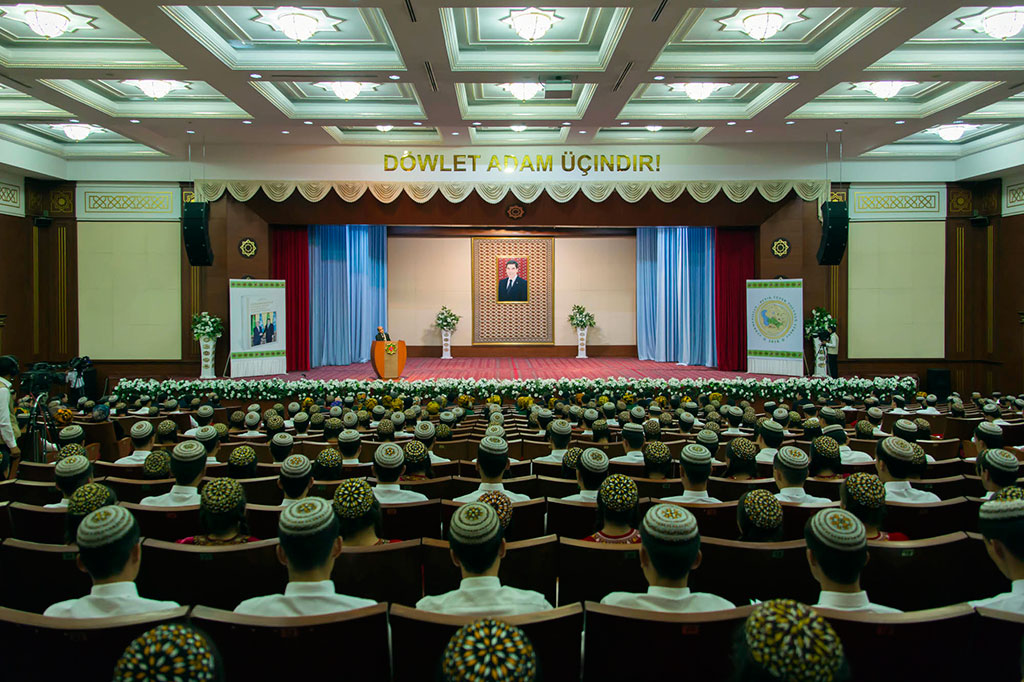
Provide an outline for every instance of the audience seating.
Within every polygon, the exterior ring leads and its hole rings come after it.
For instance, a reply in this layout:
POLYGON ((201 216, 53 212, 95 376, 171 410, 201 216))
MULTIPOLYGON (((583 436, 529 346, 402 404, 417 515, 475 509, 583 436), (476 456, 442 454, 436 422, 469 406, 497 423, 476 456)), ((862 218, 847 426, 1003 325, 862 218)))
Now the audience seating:
POLYGON ((85 441, 89 443, 99 443, 100 459, 111 462, 117 459, 119 455, 119 451, 117 441, 118 439, 112 422, 107 421, 105 422, 90 422, 82 423, 81 425, 85 433, 85 441))
MULTIPOLYGON (((440 441, 436 441, 431 448, 432 452, 439 457, 455 461, 471 459, 475 458, 476 447, 474 446, 471 451, 467 440, 461 439, 462 440, 440 441)), ((366 447, 362 448, 365 452, 366 447)))
MULTIPOLYGON (((1024 615, 983 607, 976 610, 971 646, 970 675, 973 679, 986 680, 1015 680, 1021 676, 1021 643, 1024 636, 1024 615)), ((962 640, 963 634, 957 636, 962 640)))
POLYGON ((247 502, 270 505, 279 503, 282 498, 282 492, 278 485, 279 478, 276 476, 265 476, 265 477, 242 479, 238 479, 239 483, 243 486, 247 502))
POLYGON ((804 529, 808 520, 823 509, 831 507, 838 507, 840 503, 834 502, 827 504, 808 506, 803 506, 796 504, 783 502, 783 536, 785 540, 800 540, 804 538, 804 529))
POLYGON ((441 532, 440 511, 440 500, 430 500, 418 502, 382 505, 382 537, 388 539, 398 539, 402 540, 417 539, 428 537, 439 537, 441 532))
MULTIPOLYGON (((405 480, 399 481, 401 489, 421 493, 431 500, 438 499, 451 499, 453 486, 452 482, 453 478, 449 476, 429 479, 405 480)), ((371 485, 376 485, 376 479, 369 479, 371 485)))
POLYGON ((268 539, 278 537, 278 520, 282 507, 277 505, 261 505, 246 503, 246 518, 249 534, 260 539, 268 539))
POLYGON ((587 537, 595 532, 596 516, 596 503, 588 502, 567 501, 556 499, 547 499, 547 532, 561 537, 577 539, 587 537))
MULTIPOLYGON (((544 499, 536 499, 513 503, 513 512, 510 525, 505 532, 505 538, 510 541, 530 539, 544 535, 545 524, 546 504, 544 499)), ((442 538, 447 538, 448 527, 452 516, 457 508, 464 504, 445 500, 441 504, 442 538)))
POLYGON ((957 459, 937 461, 928 465, 919 480, 915 480, 914 485, 931 490, 931 486, 938 485, 944 489, 938 491, 937 495, 945 493, 954 497, 959 489, 953 484, 953 480, 960 475, 961 461, 957 459))
POLYGON ((133 515, 139 524, 142 537, 171 542, 190 536, 201 533, 199 518, 199 506, 166 507, 144 506, 128 502, 119 502, 120 506, 127 508, 133 515))
POLYGON ((970 440, 977 425, 983 421, 982 417, 972 418, 967 418, 947 417, 942 435, 943 439, 970 440))
POLYGON ((167 494, 176 481, 172 478, 143 480, 145 479, 108 477, 98 481, 114 491, 119 501, 137 504, 145 497, 167 494))
POLYGON ((355 547, 343 546, 342 552, 336 560, 331 576, 335 583, 337 591, 343 594, 375 600, 381 602, 396 602, 412 606, 423 596, 422 587, 423 576, 421 572, 423 563, 421 541, 417 539, 365 547, 355 547))
POLYGON ((291 680, 300 675, 331 674, 341 670, 345 679, 388 682, 390 675, 388 648, 387 604, 379 604, 374 606, 335 614, 297 617, 266 617, 239 615, 229 611, 199 606, 192 609, 191 622, 208 634, 216 644, 222 658, 227 680, 291 680))
POLYGON ((942 439, 940 440, 917 440, 918 443, 926 453, 930 455, 938 462, 942 462, 960 457, 960 441, 956 439, 942 439))
POLYGON ((725 478, 709 477, 707 484, 707 491, 710 496, 725 501, 731 501, 738 500, 743 493, 756 489, 766 489, 772 492, 777 492, 773 478, 741 480, 734 480, 725 478))
MULTIPOLYGON (((390 619, 395 682, 420 682, 425 679, 432 679, 439 669, 441 656, 450 638, 461 626, 474 621, 478 617, 435 614, 392 604, 390 611, 390 619)), ((558 609, 530 614, 500 617, 502 621, 522 628, 533 645, 543 679, 552 681, 577 680, 580 676, 580 657, 576 654, 583 631, 583 608, 575 604, 558 609)))
POLYGON ((567 497, 578 493, 580 489, 576 479, 563 479, 558 477, 538 476, 538 496, 557 499, 567 497))
MULTIPOLYGON (((534 464, 530 461, 521 461, 517 462, 510 462, 508 467, 503 475, 503 479, 517 478, 531 475, 531 468, 534 464)), ((456 463, 457 469, 456 477, 479 479, 479 473, 474 462, 468 459, 456 463)))
POLYGON ((886 530, 903 533, 912 539, 938 536, 962 530, 966 524, 970 523, 969 517, 972 512, 976 511, 973 505, 963 496, 928 504, 916 504, 887 502, 884 526, 886 530))
POLYGON ((562 466, 560 463, 544 462, 537 462, 535 461, 531 463, 532 469, 532 473, 540 478, 550 478, 564 480, 571 480, 575 481, 575 475, 570 479, 561 479, 561 472, 562 466))
POLYGON ((825 479, 823 478, 809 478, 805 480, 804 489, 809 495, 826 498, 835 501, 840 500, 840 488, 844 478, 825 479))
MULTIPOLYGON (((641 478, 637 478, 633 480, 637 484, 639 497, 644 498, 654 498, 669 497, 683 494, 683 489, 681 480, 677 478, 659 479, 641 478)), ((639 473, 643 474, 643 470, 639 473)))
POLYGON ((10 504, 8 508, 11 526, 11 536, 23 540, 41 543, 63 544, 65 540, 66 528, 66 508, 48 508, 16 502, 10 504))
POLYGON ((11 537, 12 529, 9 514, 9 508, 10 502, 4 501, 0 503, 0 538, 11 537))
MULTIPOLYGON (((538 497, 539 483, 535 476, 530 475, 503 479, 502 483, 505 489, 517 493, 524 494, 532 498, 538 497)), ((471 493, 479 489, 481 482, 480 478, 468 478, 459 476, 452 479, 452 486, 450 490, 452 499, 471 493)))
POLYGON ((13 502, 19 502, 39 506, 59 502, 62 498, 60 491, 56 488, 53 482, 20 480, 14 479, 9 489, 9 499, 13 502))
POLYGON ((321 497, 328 500, 332 500, 336 488, 341 483, 342 479, 330 481, 322 481, 314 478, 314 483, 308 494, 311 496, 321 497))
POLYGON ((36 481, 53 483, 55 479, 55 465, 52 463, 40 463, 25 461, 19 461, 17 476, 19 480, 26 481, 36 481))
POLYGON ((647 584, 639 563, 639 545, 607 544, 560 538, 558 553, 559 577, 559 606, 582 601, 598 601, 611 591, 646 592, 647 584))
POLYGON ((8 538, 0 546, 0 605, 14 609, 40 613, 53 603, 86 595, 90 592, 91 582, 88 574, 79 570, 76 563, 78 549, 76 545, 44 544, 8 538))
POLYGON ((234 609, 243 599, 283 592, 287 579, 287 570, 277 559, 277 538, 236 545, 214 546, 185 545, 151 539, 144 540, 142 546, 142 559, 137 582, 140 594, 148 598, 170 600, 183 604, 199 604, 219 608, 234 609))
POLYGON ((819 588, 810 573, 806 557, 806 547, 803 539, 769 543, 755 543, 701 537, 702 564, 690 575, 689 584, 694 591, 708 592, 729 600, 738 606, 750 603, 750 599, 766 600, 774 598, 787 597, 812 604, 817 601, 819 588))
POLYGON ((94 463, 94 475, 97 479, 104 478, 131 479, 144 480, 144 470, 142 464, 117 464, 100 460, 94 463))
POLYGON ((686 614, 665 613, 603 605, 588 600, 585 605, 586 618, 584 672, 583 681, 662 679, 675 673, 687 679, 705 682, 725 682, 732 679, 732 650, 735 633, 753 609, 749 606, 723 611, 686 614))

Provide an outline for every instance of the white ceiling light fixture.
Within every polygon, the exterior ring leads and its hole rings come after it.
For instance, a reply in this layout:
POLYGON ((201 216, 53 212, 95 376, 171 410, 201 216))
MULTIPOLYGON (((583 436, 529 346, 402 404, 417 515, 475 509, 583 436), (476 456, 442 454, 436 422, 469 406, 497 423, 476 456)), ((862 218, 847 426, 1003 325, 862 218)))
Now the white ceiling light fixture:
POLYGON ((174 90, 188 89, 189 85, 185 82, 174 80, 144 79, 130 79, 121 81, 126 85, 132 86, 139 89, 148 97, 154 99, 161 99, 174 90))
POLYGON ((880 99, 887 100, 898 95, 902 89, 919 84, 917 81, 871 81, 869 82, 859 82, 854 84, 855 88, 868 91, 880 99))
POLYGON ((529 7, 521 10, 511 10, 508 16, 499 20, 506 24, 522 38, 531 42, 541 38, 551 29, 554 24, 564 19, 558 16, 555 10, 546 10, 535 7, 529 7))
POLYGON ((26 24, 37 35, 47 38, 54 38, 79 30, 97 28, 91 24, 94 18, 78 14, 63 6, 50 6, 34 4, 20 4, 0 9, 3 17, 26 24))
POLYGON ((966 133, 978 128, 980 126, 969 124, 959 123, 955 124, 936 126, 925 131, 925 132, 938 135, 942 140, 949 142, 959 141, 966 133))
POLYGON ((691 99, 697 101, 701 101, 705 99, 715 92, 730 85, 727 83, 703 82, 683 82, 669 84, 668 87, 674 92, 683 92, 691 99))
POLYGON ((510 128, 513 132, 519 133, 524 131, 527 130, 527 126, 523 125, 517 125, 511 125, 510 128))
POLYGON ((284 6, 272 9, 257 9, 260 15, 253 21, 269 25, 274 29, 283 33, 289 38, 298 42, 309 39, 318 32, 325 31, 337 31, 337 25, 345 21, 329 16, 323 9, 306 9, 289 6, 284 6))
POLYGON ((87 124, 76 124, 59 124, 51 126, 57 130, 61 130, 67 138, 76 142, 84 140, 91 134, 102 131, 98 127, 87 124))
POLYGON ((381 125, 377 125, 375 126, 377 130, 383 133, 386 133, 392 130, 395 126, 388 124, 383 124, 381 125))
POLYGON ((737 31, 742 32, 754 39, 762 42, 772 37, 793 24, 807 20, 802 16, 803 8, 795 9, 788 9, 780 7, 764 7, 753 9, 740 9, 728 17, 716 19, 722 26, 722 31, 737 31))
POLYGON ((1015 36, 1024 30, 1024 6, 1011 6, 1009 7, 991 7, 979 14, 958 19, 961 23, 957 28, 963 30, 970 30, 980 33, 984 33, 993 38, 1004 40, 1015 36))
POLYGON ((354 99, 365 89, 372 89, 376 87, 376 84, 351 81, 328 81, 314 83, 314 86, 319 87, 332 92, 339 98, 348 101, 354 99))
POLYGON ((661 130, 662 130, 663 126, 659 125, 646 125, 645 127, 647 131, 653 132, 657 132, 661 130))
POLYGON ((526 101, 532 98, 544 90, 543 84, 532 82, 516 82, 514 83, 505 83, 499 84, 499 87, 512 95, 521 101, 526 101))

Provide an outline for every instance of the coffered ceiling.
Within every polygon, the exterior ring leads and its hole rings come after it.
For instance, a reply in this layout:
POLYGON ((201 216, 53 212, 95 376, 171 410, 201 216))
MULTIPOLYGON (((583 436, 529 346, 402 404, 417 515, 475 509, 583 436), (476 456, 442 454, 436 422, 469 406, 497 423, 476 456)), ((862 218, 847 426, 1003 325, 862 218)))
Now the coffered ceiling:
POLYGON ((194 144, 276 146, 541 144, 746 145, 752 142, 815 145, 842 134, 846 155, 870 158, 956 158, 1024 138, 1024 31, 1003 39, 985 33, 987 19, 1001 10, 943 0, 816 2, 813 7, 771 8, 773 33, 758 40, 761 3, 657 0, 596 5, 579 0, 541 6, 533 24, 517 25, 516 14, 530 6, 485 1, 455 5, 434 0, 370 0, 299 6, 310 34, 297 41, 277 28, 279 5, 162 4, 145 0, 110 0, 100 5, 55 6, 67 20, 66 33, 44 38, 27 21, 26 6, 0 5, 0 139, 66 158, 185 158, 194 144), (77 143, 54 126, 74 119, 97 129, 77 143), (167 95, 152 98, 137 83, 149 79, 175 81, 167 95), (871 92, 868 82, 903 81, 907 84, 883 100, 871 92), (945 140, 932 130, 958 122, 973 126, 958 139, 945 140), (517 83, 544 86, 530 99, 508 85, 517 83), (714 83, 696 99, 686 83, 714 83))

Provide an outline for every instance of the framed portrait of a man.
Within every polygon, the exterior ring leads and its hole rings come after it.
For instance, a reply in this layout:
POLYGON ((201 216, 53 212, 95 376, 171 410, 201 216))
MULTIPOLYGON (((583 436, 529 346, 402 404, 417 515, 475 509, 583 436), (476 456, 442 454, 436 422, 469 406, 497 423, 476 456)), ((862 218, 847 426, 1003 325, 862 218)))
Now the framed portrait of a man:
POLYGON ((473 237, 472 243, 473 285, 473 345, 519 345, 526 344, 549 345, 554 343, 553 321, 554 271, 554 238, 498 237, 473 237))
POLYGON ((497 301, 503 303, 529 303, 529 289, 527 275, 529 268, 529 260, 528 256, 510 257, 497 257, 498 276, 497 301))

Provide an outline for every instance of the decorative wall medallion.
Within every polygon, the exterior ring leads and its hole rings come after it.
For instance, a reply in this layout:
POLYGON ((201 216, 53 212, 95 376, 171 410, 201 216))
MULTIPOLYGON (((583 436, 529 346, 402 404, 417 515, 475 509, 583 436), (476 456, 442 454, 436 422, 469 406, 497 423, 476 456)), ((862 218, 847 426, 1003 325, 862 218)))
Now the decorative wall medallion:
POLYGON ((967 189, 955 187, 951 187, 948 191, 948 214, 958 216, 971 215, 973 211, 972 198, 972 192, 967 189))
POLYGON ((74 202, 74 190, 69 188, 59 188, 51 190, 50 195, 50 205, 49 209, 51 214, 60 215, 74 215, 75 211, 74 202))
POLYGON ((258 246, 254 239, 247 237, 239 241, 238 249, 243 258, 250 259, 256 256, 258 252, 258 246))
POLYGON ((525 216, 525 208, 521 205, 517 204, 513 204, 507 207, 506 212, 507 217, 513 220, 518 220, 525 216))
POLYGON ((192 203, 196 201, 195 192, 191 189, 186 189, 182 191, 182 199, 183 203, 192 203))
POLYGON ((843 202, 847 201, 847 192, 839 190, 830 190, 830 195, 829 202, 843 202))
POLYGON ((778 238, 772 243, 771 248, 772 254, 777 258, 785 258, 789 254, 791 246, 789 241, 784 238, 778 238))

